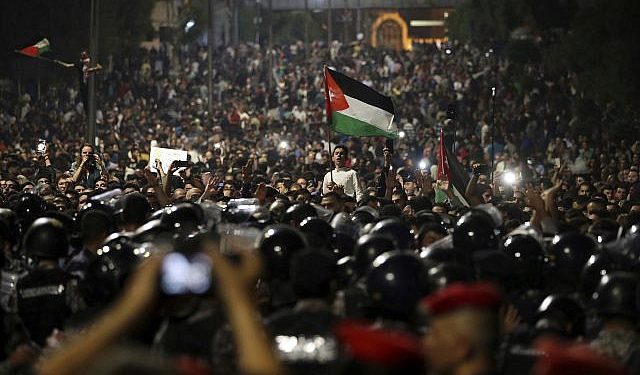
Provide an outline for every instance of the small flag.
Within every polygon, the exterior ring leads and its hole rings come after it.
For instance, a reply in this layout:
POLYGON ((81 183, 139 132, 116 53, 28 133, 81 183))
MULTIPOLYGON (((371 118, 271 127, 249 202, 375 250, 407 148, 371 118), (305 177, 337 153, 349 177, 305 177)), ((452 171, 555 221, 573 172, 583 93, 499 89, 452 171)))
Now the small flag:
POLYGON ((331 128, 337 132, 352 136, 381 136, 395 139, 398 135, 398 131, 393 121, 395 110, 391 98, 377 92, 366 85, 329 68, 325 68, 324 77, 325 95, 327 118, 331 128))
POLYGON ((457 198, 466 206, 470 206, 463 195, 470 179, 464 168, 450 152, 445 143, 443 132, 443 130, 440 130, 440 139, 438 151, 438 157, 437 180, 449 180, 449 187, 457 198))
POLYGON ((43 53, 51 51, 49 42, 46 38, 41 40, 35 44, 31 46, 26 47, 16 52, 26 55, 30 57, 40 57, 43 53))

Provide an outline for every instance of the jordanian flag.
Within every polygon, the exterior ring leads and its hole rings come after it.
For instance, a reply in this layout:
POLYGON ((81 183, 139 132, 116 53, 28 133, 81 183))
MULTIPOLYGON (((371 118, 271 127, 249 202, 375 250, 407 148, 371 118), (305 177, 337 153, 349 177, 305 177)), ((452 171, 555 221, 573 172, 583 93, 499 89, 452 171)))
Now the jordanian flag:
POLYGON ((381 136, 389 138, 395 138, 399 135, 397 129, 393 122, 395 111, 391 98, 377 92, 366 85, 329 68, 325 68, 325 94, 327 118, 331 128, 337 132, 352 136, 381 136))
POLYGON ((41 40, 35 44, 31 46, 26 47, 16 52, 32 57, 39 57, 44 53, 50 51, 50 46, 49 42, 46 38, 41 40))
POLYGON ((438 159, 437 174, 437 180, 449 180, 449 188, 460 201, 463 204, 468 207, 469 205, 464 196, 464 193, 470 179, 463 167, 445 144, 452 144, 446 141, 444 135, 443 130, 440 130, 440 137, 439 146, 437 154, 438 159))

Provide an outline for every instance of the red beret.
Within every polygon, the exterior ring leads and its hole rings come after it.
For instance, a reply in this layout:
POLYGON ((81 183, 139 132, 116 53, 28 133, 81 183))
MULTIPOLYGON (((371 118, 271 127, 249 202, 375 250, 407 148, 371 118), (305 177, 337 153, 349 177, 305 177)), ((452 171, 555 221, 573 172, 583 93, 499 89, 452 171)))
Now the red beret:
POLYGON ((612 360, 600 356, 587 345, 569 344, 563 344, 550 338, 544 338, 536 341, 536 348, 545 353, 538 360, 534 368, 534 375, 572 375, 576 374, 585 375, 622 375, 626 374, 626 370, 612 360))
POLYGON ((501 294, 493 284, 484 282, 477 283, 456 283, 433 294, 423 299, 423 303, 431 315, 437 315, 450 312, 467 307, 484 309, 498 307, 502 300, 501 294))
POLYGON ((335 328, 335 335, 346 348, 353 358, 364 363, 369 363, 386 367, 393 367, 399 365, 405 365, 412 362, 421 362, 422 358, 421 347, 419 338, 414 335, 403 331, 377 328, 372 327, 371 325, 363 322, 353 321, 345 321, 338 324, 335 328))

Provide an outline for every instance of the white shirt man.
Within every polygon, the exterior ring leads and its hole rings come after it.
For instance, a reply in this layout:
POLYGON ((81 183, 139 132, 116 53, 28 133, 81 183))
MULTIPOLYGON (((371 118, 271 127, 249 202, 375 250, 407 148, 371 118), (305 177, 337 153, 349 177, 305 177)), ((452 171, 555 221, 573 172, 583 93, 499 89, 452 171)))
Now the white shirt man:
POLYGON ((335 168, 324 176, 322 190, 323 194, 326 194, 331 191, 342 192, 348 196, 355 197, 356 201, 360 201, 364 194, 360 182, 359 177, 356 171, 345 167, 345 164, 348 152, 346 146, 339 145, 334 148, 332 158, 335 168))

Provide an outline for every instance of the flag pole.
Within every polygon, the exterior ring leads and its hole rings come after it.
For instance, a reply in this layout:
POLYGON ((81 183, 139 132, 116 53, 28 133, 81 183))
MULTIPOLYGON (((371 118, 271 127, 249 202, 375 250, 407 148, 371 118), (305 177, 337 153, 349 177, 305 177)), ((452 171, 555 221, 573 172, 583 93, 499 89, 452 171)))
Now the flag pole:
POLYGON ((330 178, 332 183, 334 183, 333 176, 333 166, 331 144, 331 109, 330 105, 331 105, 329 92, 326 73, 327 73, 327 65, 323 63, 323 74, 324 80, 325 100, 326 108, 327 126, 328 142, 330 169, 330 178))
POLYGON ((14 50, 14 52, 24 56, 37 59, 55 63, 60 63, 60 61, 40 56, 31 56, 21 52, 22 51, 16 50, 14 50))
POLYGON ((495 152, 495 106, 496 88, 494 85, 491 89, 491 99, 492 103, 491 116, 491 130, 492 128, 491 141, 491 184, 493 184, 494 174, 495 152))

